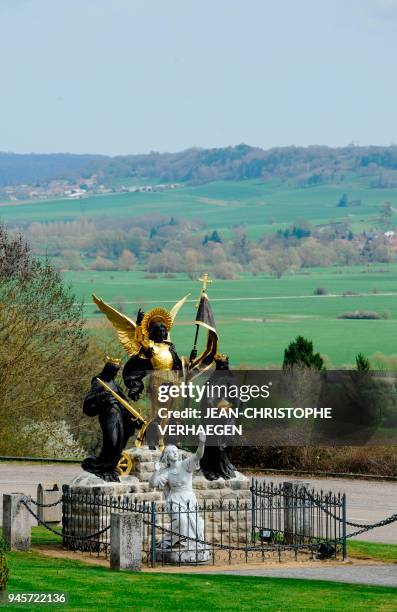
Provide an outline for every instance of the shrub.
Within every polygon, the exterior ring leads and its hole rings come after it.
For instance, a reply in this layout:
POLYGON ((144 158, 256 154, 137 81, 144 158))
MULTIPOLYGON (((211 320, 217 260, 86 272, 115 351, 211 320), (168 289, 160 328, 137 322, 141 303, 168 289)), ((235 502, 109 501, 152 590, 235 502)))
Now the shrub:
POLYGON ((4 542, 2 538, 0 538, 0 591, 5 590, 8 580, 9 574, 9 570, 7 565, 5 553, 6 547, 4 542))
POLYGON ((328 472, 384 475, 397 476, 397 457, 396 446, 364 446, 310 447, 306 446, 294 447, 234 447, 231 452, 231 457, 234 464, 245 468, 250 467, 257 468, 320 471, 328 472))
POLYGON ((230 262, 224 262, 213 265, 212 272, 216 279, 231 280, 237 278, 237 272, 241 271, 241 266, 238 264, 234 264, 230 262))
POLYGON ((353 311, 351 312, 347 312, 343 313, 336 318, 341 319, 346 319, 367 320, 378 320, 382 318, 382 315, 374 311, 353 311))
POLYGON ((368 372, 370 369, 370 363, 368 359, 361 353, 358 353, 356 357, 356 369, 361 372, 368 372))
POLYGON ((39 456, 61 458, 80 458, 85 455, 85 451, 71 433, 69 425, 63 420, 56 421, 44 420, 39 422, 32 421, 27 423, 20 431, 20 435, 24 442, 24 446, 28 446, 30 438, 35 440, 35 449, 39 456))
POLYGON ((146 273, 144 276, 145 279, 157 279, 158 277, 158 275, 154 273, 146 273))
POLYGON ((314 295, 326 295, 328 294, 328 290, 326 288, 322 287, 317 287, 314 291, 314 295))
POLYGON ((286 368, 296 366, 312 368, 319 370, 324 370, 324 363, 319 353, 314 353, 313 347, 313 343, 307 339, 299 335, 293 342, 292 341, 284 352, 283 368, 286 368))

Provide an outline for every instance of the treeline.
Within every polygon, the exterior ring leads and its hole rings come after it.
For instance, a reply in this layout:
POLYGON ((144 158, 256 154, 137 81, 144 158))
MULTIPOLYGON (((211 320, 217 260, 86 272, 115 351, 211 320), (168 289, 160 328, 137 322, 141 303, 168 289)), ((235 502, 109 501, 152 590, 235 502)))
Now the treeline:
POLYGON ((102 165, 108 158, 98 155, 54 154, 22 154, 4 153, 0 152, 0 186, 27 184, 32 185, 46 183, 58 178, 74 180, 81 175, 87 178, 100 169, 102 165))
POLYGON ((110 184, 115 180, 146 180, 164 182, 184 182, 199 183, 219 180, 264 179, 296 179, 299 183, 310 186, 328 182, 343 183, 346 174, 353 171, 359 175, 373 177, 372 186, 377 188, 397 186, 397 146, 383 147, 355 147, 333 148, 322 146, 272 148, 268 150, 242 144, 232 147, 206 149, 192 148, 178 153, 156 153, 110 157, 95 155, 51 154, 45 155, 0 153, 0 186, 5 185, 44 183, 54 179, 76 179, 96 174, 101 182, 110 184))
POLYGON ((193 279, 204 269, 209 270, 217 278, 232 279, 242 272, 254 274, 270 273, 279 278, 288 271, 304 268, 379 262, 386 263, 395 259, 391 244, 381 231, 378 235, 354 234, 347 223, 332 223, 326 226, 312 228, 307 222, 301 222, 272 234, 265 234, 256 241, 249 239, 244 229, 235 226, 231 237, 224 238, 221 231, 205 229, 203 220, 177 219, 157 215, 139 218, 115 219, 82 219, 69 222, 33 223, 26 227, 25 234, 36 256, 49 256, 58 270, 133 270, 138 268, 150 274, 185 273, 193 279))

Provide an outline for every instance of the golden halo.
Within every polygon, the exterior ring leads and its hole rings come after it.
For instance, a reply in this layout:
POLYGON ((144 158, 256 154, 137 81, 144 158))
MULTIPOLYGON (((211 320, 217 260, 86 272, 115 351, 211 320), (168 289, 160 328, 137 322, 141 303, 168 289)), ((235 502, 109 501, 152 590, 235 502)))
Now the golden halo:
POLYGON ((160 307, 156 307, 145 314, 141 323, 142 331, 145 336, 149 336, 149 329, 151 324, 155 322, 162 322, 166 327, 168 332, 171 329, 173 321, 172 317, 169 311, 165 309, 160 307))

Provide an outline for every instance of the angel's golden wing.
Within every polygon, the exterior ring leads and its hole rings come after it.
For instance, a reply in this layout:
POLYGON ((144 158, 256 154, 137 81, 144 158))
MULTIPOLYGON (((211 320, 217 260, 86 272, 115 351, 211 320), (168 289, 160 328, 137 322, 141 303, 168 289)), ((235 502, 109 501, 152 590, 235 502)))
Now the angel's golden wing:
POLYGON ((172 318, 172 321, 173 323, 179 311, 186 301, 190 295, 190 293, 185 296, 173 306, 170 312, 170 314, 172 318))
POLYGON ((141 347, 140 343, 135 339, 136 323, 131 319, 122 313, 121 313, 105 302, 93 294, 92 296, 93 300, 98 307, 106 316, 115 329, 122 344, 128 355, 131 356, 136 355, 139 351, 141 347))

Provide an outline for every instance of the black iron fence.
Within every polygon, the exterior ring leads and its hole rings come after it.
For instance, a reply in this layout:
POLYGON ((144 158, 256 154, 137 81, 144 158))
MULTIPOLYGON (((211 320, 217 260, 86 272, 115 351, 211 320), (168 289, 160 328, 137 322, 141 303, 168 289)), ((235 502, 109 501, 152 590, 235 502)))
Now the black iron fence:
POLYGON ((63 486, 63 546, 72 550, 87 551, 108 556, 110 548, 110 514, 114 512, 137 512, 142 515, 143 525, 142 544, 143 562, 152 565, 171 563, 182 565, 192 563, 230 564, 234 562, 258 562, 273 558, 307 556, 321 555, 346 558, 346 501, 344 495, 313 491, 302 486, 286 483, 277 486, 252 480, 250 500, 205 500, 195 507, 175 503, 137 502, 130 496, 112 496, 101 493, 97 495, 76 493, 68 486, 63 486))
POLYGON ((328 544, 332 546, 333 554, 336 557, 341 547, 342 557, 346 557, 346 494, 320 491, 315 491, 303 485, 286 482, 276 485, 253 480, 251 488, 252 500, 252 523, 253 538, 272 544, 276 543, 288 547, 314 549, 317 544, 328 544))

